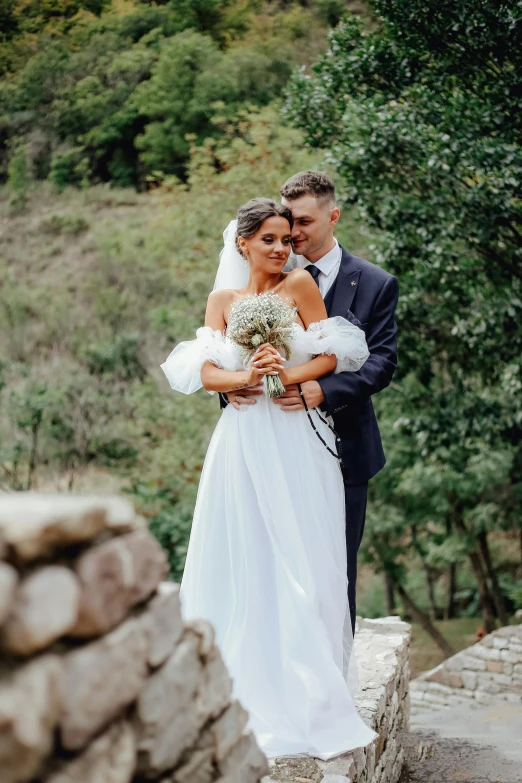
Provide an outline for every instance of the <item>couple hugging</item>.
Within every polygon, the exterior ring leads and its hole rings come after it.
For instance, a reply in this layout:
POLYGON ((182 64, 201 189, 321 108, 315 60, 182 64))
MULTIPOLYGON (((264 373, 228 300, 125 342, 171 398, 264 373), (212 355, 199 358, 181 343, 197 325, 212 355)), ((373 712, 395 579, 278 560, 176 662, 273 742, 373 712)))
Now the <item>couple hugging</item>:
POLYGON ((250 712, 250 725, 267 757, 308 754, 324 760, 368 743, 376 736, 357 714, 350 690, 355 607, 356 560, 364 528, 368 481, 386 462, 370 396, 389 385, 396 366, 396 329, 394 314, 398 296, 397 280, 380 268, 344 250, 333 235, 340 216, 333 182, 323 173, 308 171, 293 175, 281 188, 281 203, 258 197, 241 206, 236 219, 227 228, 214 291, 209 296, 205 320, 194 341, 178 344, 162 367, 173 389, 189 394, 199 388, 220 393, 223 412, 212 437, 202 472, 181 591, 185 617, 211 620, 238 698, 250 712))

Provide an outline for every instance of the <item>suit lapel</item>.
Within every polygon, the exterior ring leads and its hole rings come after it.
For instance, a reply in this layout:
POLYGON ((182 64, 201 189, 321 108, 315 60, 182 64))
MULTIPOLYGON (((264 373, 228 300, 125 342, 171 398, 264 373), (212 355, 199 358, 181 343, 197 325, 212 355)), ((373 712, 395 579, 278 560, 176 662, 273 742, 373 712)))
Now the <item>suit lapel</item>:
POLYGON ((359 285, 360 271, 353 256, 341 247, 341 262, 337 278, 325 297, 325 305, 329 316, 345 316, 351 306, 359 285))

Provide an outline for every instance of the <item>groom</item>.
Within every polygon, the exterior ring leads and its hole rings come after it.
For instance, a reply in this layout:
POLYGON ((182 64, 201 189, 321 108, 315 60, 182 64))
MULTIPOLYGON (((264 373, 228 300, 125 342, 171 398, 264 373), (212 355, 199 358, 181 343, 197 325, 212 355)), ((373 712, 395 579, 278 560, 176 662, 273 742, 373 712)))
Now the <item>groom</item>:
MULTIPOLYGON (((342 442, 343 471, 346 505, 346 535, 348 559, 348 593, 352 627, 355 628, 357 556, 365 524, 368 482, 386 464, 379 430, 372 403, 371 396, 389 385, 397 364, 395 310, 398 297, 398 280, 372 263, 352 255, 338 244, 333 233, 340 216, 332 180, 322 172, 304 171, 292 176, 281 188, 282 203, 291 209, 294 220, 292 233, 295 256, 284 270, 297 266, 308 270, 316 282, 324 299, 328 316, 343 316, 365 331, 370 356, 359 371, 327 375, 317 380, 304 382, 301 386, 308 408, 317 407, 331 417, 342 442)), ((284 394, 273 401, 289 412, 304 408, 297 386, 289 386, 284 394)), ((260 386, 226 394, 233 406, 255 403, 255 395, 262 393, 260 386)))

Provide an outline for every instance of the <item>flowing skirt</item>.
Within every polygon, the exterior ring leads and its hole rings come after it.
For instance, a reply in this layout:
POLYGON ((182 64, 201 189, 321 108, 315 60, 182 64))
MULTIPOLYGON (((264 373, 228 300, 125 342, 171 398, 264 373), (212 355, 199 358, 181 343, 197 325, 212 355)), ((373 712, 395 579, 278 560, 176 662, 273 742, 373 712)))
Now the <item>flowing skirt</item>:
MULTIPOLYGON (((208 619, 215 627, 217 641, 234 682, 234 694, 250 712, 250 725, 267 757, 307 754, 325 759, 371 742, 375 735, 358 716, 345 678, 352 643, 347 600, 344 487, 338 463, 316 436, 304 411, 284 412, 265 395, 254 405, 235 410, 230 404, 224 411, 211 440, 201 478, 181 592, 185 617, 208 619)), ((333 435, 315 411, 311 413, 324 439, 334 448, 333 435)))

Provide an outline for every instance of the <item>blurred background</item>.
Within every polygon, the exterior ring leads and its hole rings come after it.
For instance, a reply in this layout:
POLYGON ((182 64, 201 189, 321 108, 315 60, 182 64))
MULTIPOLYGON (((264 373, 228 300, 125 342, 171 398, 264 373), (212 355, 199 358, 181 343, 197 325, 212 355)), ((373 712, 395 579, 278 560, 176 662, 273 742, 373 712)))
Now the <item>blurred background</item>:
POLYGON ((399 278, 399 367, 391 387, 375 399, 389 466, 370 485, 370 504, 361 558, 358 610, 368 617, 399 613, 414 622, 413 674, 428 668, 496 627, 515 621, 522 606, 522 148, 522 9, 519 3, 481 0, 293 0, 171 0, 165 3, 119 0, 0 0, 0 489, 6 491, 26 489, 128 493, 169 553, 172 577, 181 577, 200 471, 219 408, 217 400, 202 391, 188 398, 172 393, 159 367, 177 341, 191 338, 201 322, 217 266, 222 232, 242 202, 258 194, 277 198, 280 185, 291 174, 310 167, 327 170, 337 183, 342 209, 338 238, 350 251, 382 265, 399 278))

